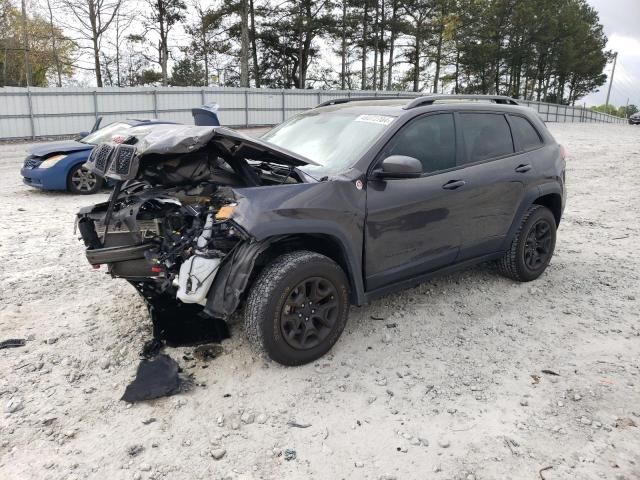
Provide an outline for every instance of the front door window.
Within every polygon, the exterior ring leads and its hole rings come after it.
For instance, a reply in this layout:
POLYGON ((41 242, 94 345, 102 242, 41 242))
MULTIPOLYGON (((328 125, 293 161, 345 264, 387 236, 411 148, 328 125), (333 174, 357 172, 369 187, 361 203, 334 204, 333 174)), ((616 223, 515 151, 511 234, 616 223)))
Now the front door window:
POLYGON ((424 173, 430 173, 449 169, 455 167, 455 128, 452 114, 437 114, 420 117, 411 121, 398 132, 383 150, 383 158, 393 155, 401 155, 413 157, 421 161, 424 173))

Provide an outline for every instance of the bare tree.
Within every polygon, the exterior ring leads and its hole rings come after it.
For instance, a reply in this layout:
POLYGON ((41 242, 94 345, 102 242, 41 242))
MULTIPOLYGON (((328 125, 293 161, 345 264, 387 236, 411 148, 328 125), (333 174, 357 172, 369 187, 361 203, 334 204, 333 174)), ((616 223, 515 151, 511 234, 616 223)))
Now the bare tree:
POLYGON ((398 32, 398 6, 399 0, 391 0, 391 17, 389 21, 390 27, 389 49, 389 53, 387 69, 387 88, 390 89, 392 88, 392 82, 393 78, 392 76, 394 61, 394 52, 395 42, 398 32))
POLYGON ((78 33, 82 39, 90 42, 93 53, 96 79, 96 83, 99 88, 103 86, 100 54, 103 36, 117 15, 123 0, 61 0, 62 3, 74 18, 74 21, 65 23, 65 27, 78 33))
POLYGON ((28 22, 28 19, 26 7, 26 0, 22 0, 22 5, 21 3, 22 11, 23 35, 23 44, 25 60, 25 72, 26 86, 29 87, 31 83, 31 75, 29 39, 29 35, 27 26, 28 22))
POLYGON ((121 70, 121 52, 123 43, 127 40, 126 32, 130 27, 134 19, 133 15, 123 12, 119 12, 116 16, 114 22, 114 33, 113 40, 110 42, 115 52, 116 83, 116 85, 120 88, 122 75, 121 70))
POLYGON ((364 0, 363 10, 362 17, 362 49, 361 82, 362 82, 361 87, 362 91, 367 89, 367 51, 368 33, 367 29, 368 25, 368 16, 369 0, 364 0))
POLYGON ((62 87, 62 65, 61 63, 57 45, 57 34, 56 27, 54 23, 53 11, 52 6, 51 0, 46 0, 50 30, 51 33, 52 51, 56 67, 56 72, 57 76, 56 87, 62 87))
POLYGON ((197 24, 185 27, 187 31, 194 39, 192 42, 192 49, 201 54, 204 67, 204 72, 205 82, 204 86, 208 86, 210 77, 209 68, 209 50, 208 45, 210 41, 208 34, 208 29, 210 21, 208 19, 209 11, 204 8, 200 2, 200 0, 195 0, 193 6, 197 15, 197 24))
POLYGON ((261 85, 260 70, 260 66, 258 62, 258 54, 256 36, 257 38, 255 15, 254 0, 249 0, 249 9, 251 24, 250 23, 249 33, 251 44, 252 55, 254 71, 254 76, 255 86, 259 89, 261 85))
POLYGON ((346 68, 347 46, 346 42, 347 32, 346 26, 347 10, 347 0, 342 0, 341 9, 342 7, 341 26, 341 45, 340 49, 341 61, 341 72, 340 77, 341 85, 340 89, 345 90, 346 68))
POLYGON ((168 86, 168 63, 170 51, 169 48, 169 38, 171 31, 176 24, 184 20, 184 13, 186 9, 186 3, 182 0, 146 0, 149 7, 144 20, 146 30, 155 32, 159 39, 157 49, 159 58, 155 61, 160 65, 162 78, 162 86, 168 86))
POLYGON ((241 0, 240 7, 241 31, 240 67, 240 87, 249 87, 249 45, 250 41, 249 34, 249 15, 248 0, 241 0))

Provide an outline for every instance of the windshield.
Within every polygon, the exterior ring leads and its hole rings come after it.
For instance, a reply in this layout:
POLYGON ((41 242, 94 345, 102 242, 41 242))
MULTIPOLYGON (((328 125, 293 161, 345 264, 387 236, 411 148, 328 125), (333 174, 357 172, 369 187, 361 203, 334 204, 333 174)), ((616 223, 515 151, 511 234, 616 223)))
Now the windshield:
POLYGON ((385 115, 366 115, 348 112, 341 110, 331 112, 312 110, 294 117, 265 134, 262 139, 312 160, 320 165, 307 165, 301 169, 310 174, 323 174, 336 173, 351 166, 381 134, 396 117, 385 115))
POLYGON ((128 123, 116 122, 108 125, 103 128, 91 133, 85 137, 81 139, 81 142, 89 144, 96 145, 100 143, 107 142, 112 140, 113 136, 124 133, 124 130, 128 129, 131 127, 128 123))

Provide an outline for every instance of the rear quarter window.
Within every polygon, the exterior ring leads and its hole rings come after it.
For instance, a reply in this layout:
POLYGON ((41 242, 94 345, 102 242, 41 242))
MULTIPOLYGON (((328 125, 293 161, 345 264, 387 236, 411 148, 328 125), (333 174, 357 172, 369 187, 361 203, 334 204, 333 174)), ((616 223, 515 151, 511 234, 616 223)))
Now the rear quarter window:
POLYGON ((536 148, 542 145, 542 140, 534 127, 526 118, 518 116, 510 115, 509 117, 514 143, 517 151, 524 151, 536 148))
POLYGON ((507 155, 514 153, 513 143, 510 129, 504 114, 480 113, 459 113, 460 125, 464 136, 465 152, 466 154, 462 160, 462 163, 473 163, 507 155))

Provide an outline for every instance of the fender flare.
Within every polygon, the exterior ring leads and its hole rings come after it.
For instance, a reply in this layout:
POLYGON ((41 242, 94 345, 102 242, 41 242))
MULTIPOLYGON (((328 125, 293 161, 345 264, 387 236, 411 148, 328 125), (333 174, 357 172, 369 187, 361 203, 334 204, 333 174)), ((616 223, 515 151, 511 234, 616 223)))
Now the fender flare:
POLYGON ((555 183, 546 183, 538 186, 539 194, 539 196, 542 196, 550 194, 557 194, 561 196, 562 196, 562 191, 561 186, 557 183, 553 182, 555 183))
POLYGON ((562 191, 560 185, 556 183, 544 183, 546 184, 539 185, 526 192, 521 201, 517 209, 511 226, 501 247, 503 251, 507 250, 511 244, 520 225, 520 221, 525 213, 538 198, 550 194, 557 194, 562 196, 562 191))
POLYGON ((204 312, 216 318, 228 318, 239 306, 240 298, 247 288, 256 261, 261 253, 265 252, 271 245, 295 236, 314 234, 322 235, 331 237, 341 249, 340 253, 345 262, 347 269, 346 273, 352 288, 351 294, 353 303, 360 305, 366 303, 362 273, 361 255, 356 254, 361 251, 361 245, 357 252, 346 234, 336 227, 335 223, 319 220, 301 220, 293 222, 273 222, 264 224, 256 231, 252 232, 251 237, 239 244, 232 254, 223 261, 211 287, 204 312))
POLYGON ((362 263, 363 238, 360 234, 360 241, 352 239, 350 235, 337 226, 335 222, 318 219, 300 219, 293 222, 289 220, 281 222, 266 222, 251 232, 255 237, 259 241, 276 236, 280 237, 310 234, 330 236, 340 248, 340 252, 344 260, 347 271, 345 271, 352 287, 351 295, 355 304, 361 305, 365 302, 365 298, 362 263))

